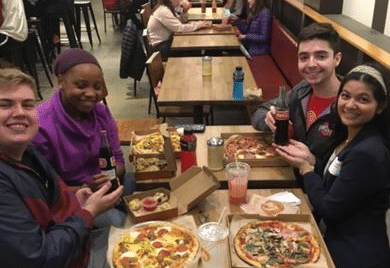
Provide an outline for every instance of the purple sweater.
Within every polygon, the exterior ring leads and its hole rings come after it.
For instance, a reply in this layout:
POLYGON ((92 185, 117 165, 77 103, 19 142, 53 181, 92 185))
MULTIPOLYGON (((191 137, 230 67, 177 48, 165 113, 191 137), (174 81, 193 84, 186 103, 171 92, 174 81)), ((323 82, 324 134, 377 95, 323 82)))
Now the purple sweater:
POLYGON ((49 99, 38 106, 38 113, 40 126, 39 131, 33 141, 33 143, 55 169, 68 185, 75 186, 79 186, 90 181, 92 176, 100 172, 98 165, 98 160, 101 141, 100 134, 100 129, 106 129, 108 133, 109 142, 113 152, 117 166, 124 166, 124 160, 120 145, 116 123, 109 110, 104 104, 98 103, 90 114, 88 118, 78 121, 72 118, 64 109, 60 96, 60 92, 56 91, 49 99))
POLYGON ((239 29, 241 33, 246 35, 245 42, 246 42, 248 51, 251 56, 258 55, 263 55, 268 54, 269 50, 271 33, 272 27, 272 14, 271 10, 264 6, 255 17, 251 21, 249 24, 247 22, 237 18, 236 24, 239 29))

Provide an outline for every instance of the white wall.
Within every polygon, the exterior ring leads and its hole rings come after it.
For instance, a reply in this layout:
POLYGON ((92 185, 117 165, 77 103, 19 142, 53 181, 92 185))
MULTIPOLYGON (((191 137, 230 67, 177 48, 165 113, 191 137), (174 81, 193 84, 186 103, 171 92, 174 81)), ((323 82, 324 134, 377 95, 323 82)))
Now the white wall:
POLYGON ((372 24, 374 10, 375 4, 375 0, 344 0, 343 3, 343 7, 342 14, 347 16, 371 28, 372 24))

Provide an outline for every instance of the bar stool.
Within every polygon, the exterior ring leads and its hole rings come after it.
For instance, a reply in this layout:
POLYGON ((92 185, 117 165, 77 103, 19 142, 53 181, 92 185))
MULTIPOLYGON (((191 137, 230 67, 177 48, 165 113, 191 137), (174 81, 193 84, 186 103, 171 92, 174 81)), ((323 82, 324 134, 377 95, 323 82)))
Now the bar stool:
POLYGON ((93 46, 91 29, 88 11, 90 12, 94 25, 95 30, 100 43, 101 43, 101 39, 98 30, 97 25, 92 7, 91 1, 76 1, 78 0, 74 1, 74 5, 76 18, 76 33, 80 41, 81 39, 81 20, 80 15, 81 11, 83 12, 84 20, 85 23, 88 36, 91 47, 93 46))

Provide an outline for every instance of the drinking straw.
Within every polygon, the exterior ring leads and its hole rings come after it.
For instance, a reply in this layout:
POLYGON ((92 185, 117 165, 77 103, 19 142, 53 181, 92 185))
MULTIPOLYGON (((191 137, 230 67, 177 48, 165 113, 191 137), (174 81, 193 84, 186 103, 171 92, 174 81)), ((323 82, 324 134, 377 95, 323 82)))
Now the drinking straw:
POLYGON ((224 215, 227 209, 227 206, 225 206, 222 211, 218 220, 217 225, 220 225, 222 221, 224 215))

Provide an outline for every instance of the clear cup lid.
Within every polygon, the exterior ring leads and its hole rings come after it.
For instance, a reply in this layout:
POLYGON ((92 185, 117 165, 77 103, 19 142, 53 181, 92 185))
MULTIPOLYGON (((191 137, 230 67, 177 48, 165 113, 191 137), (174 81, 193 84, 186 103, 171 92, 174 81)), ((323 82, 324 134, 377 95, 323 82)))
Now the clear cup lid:
POLYGON ((219 241, 224 239, 227 238, 227 237, 229 233, 229 229, 225 226, 216 222, 210 222, 202 225, 198 228, 198 234, 201 239, 208 241, 219 241))

